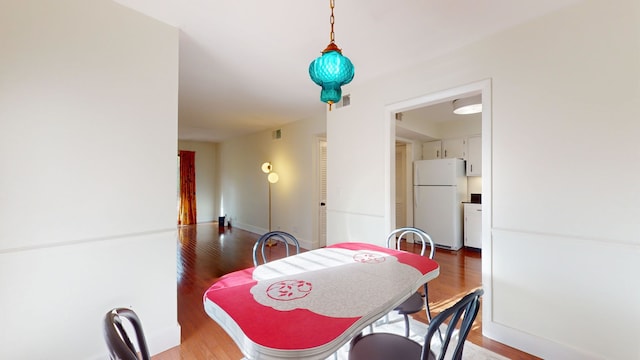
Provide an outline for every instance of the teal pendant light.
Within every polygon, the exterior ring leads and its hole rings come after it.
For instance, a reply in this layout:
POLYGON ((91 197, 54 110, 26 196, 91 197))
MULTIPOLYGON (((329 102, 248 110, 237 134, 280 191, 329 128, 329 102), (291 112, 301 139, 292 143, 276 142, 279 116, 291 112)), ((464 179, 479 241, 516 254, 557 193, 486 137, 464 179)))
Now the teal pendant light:
POLYGON ((343 56, 340 48, 335 44, 334 33, 334 16, 333 12, 334 6, 334 0, 330 0, 331 15, 330 20, 331 28, 329 45, 322 51, 322 55, 310 63, 309 68, 309 75, 314 82, 322 88, 320 97, 321 101, 329 104, 330 111, 332 104, 339 102, 342 96, 341 86, 350 83, 354 76, 354 68, 352 63, 347 57, 343 56))

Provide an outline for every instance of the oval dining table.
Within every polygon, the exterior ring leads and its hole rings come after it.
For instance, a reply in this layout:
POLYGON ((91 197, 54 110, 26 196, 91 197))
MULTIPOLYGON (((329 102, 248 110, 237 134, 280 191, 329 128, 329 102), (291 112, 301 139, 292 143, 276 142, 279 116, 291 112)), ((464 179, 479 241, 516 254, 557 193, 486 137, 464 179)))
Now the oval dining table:
POLYGON ((435 261, 421 255, 365 243, 344 242, 290 256, 255 267, 230 273, 223 276, 204 293, 203 302, 206 313, 222 327, 234 341, 247 359, 326 359, 366 327, 382 317, 404 301, 421 286, 439 275, 439 266, 435 261))

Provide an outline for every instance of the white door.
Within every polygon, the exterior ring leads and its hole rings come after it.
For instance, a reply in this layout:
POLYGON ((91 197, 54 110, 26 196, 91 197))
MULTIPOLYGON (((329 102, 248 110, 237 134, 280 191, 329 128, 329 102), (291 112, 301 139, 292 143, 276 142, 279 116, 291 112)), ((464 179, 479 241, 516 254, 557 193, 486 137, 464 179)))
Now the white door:
POLYGON ((396 144, 396 167, 395 171, 396 175, 396 215, 395 228, 398 228, 407 226, 406 203, 407 190, 406 185, 407 174, 406 167, 406 162, 407 144, 396 144))
POLYGON ((318 175, 319 177, 318 182, 319 186, 318 193, 319 204, 318 217, 318 247, 322 247, 326 246, 326 210, 327 188, 326 184, 327 174, 327 140, 320 140, 318 150, 318 175))
POLYGON ((459 220, 461 216, 456 216, 456 212, 460 211, 460 204, 456 202, 458 198, 456 187, 448 186, 416 186, 414 189, 414 225, 428 233, 436 244, 445 247, 456 250, 460 247, 457 243, 456 238, 459 237, 461 242, 460 231, 456 231, 456 224, 459 220))

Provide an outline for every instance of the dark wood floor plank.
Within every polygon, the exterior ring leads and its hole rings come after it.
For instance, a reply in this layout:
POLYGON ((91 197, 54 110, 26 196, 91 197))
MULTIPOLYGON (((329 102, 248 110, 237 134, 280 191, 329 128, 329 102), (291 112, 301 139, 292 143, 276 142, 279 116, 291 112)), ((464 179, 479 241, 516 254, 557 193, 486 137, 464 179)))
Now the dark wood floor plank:
MULTIPOLYGON (((178 292, 178 320, 181 326, 181 345, 154 356, 152 360, 203 359, 240 360, 243 356, 235 344, 222 328, 205 313, 202 301, 203 294, 218 278, 227 273, 253 266, 251 252, 258 235, 244 230, 224 228, 220 233, 216 222, 194 225, 180 226, 178 230, 179 238, 177 282, 178 292)), ((481 286, 481 254, 477 251, 464 249, 454 252, 437 248, 435 258, 441 267, 439 277, 429 283, 429 298, 433 315, 451 305, 465 294, 481 286)), ((480 313, 467 340, 511 359, 534 360, 538 358, 482 336, 480 313)), ((276 246, 270 249, 275 257, 284 257, 281 247, 276 246)), ((426 322, 425 312, 415 315, 416 320, 426 322)), ((404 250, 419 252, 419 248, 410 246, 404 250)))

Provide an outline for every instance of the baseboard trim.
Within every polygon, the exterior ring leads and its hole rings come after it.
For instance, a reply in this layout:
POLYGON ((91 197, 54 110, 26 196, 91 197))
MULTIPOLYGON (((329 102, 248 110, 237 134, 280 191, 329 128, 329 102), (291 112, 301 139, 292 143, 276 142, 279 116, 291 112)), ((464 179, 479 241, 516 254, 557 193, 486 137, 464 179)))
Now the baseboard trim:
MULTIPOLYGON (((241 223, 237 223, 234 227, 247 231, 260 235, 265 234, 269 230, 261 228, 241 223)), ((306 239, 301 238, 297 235, 293 234, 296 238, 300 244, 301 248, 309 250, 314 249, 314 245, 313 242, 306 239)), ((281 231, 286 231, 285 229, 281 231)))
POLYGON ((483 335, 491 339, 541 358, 546 359, 581 360, 603 360, 602 358, 592 354, 542 338, 519 331, 515 329, 492 322, 487 323, 483 318, 483 335))

